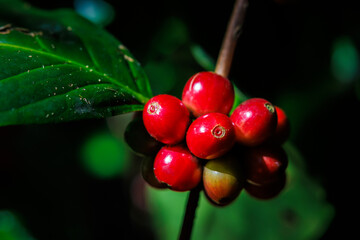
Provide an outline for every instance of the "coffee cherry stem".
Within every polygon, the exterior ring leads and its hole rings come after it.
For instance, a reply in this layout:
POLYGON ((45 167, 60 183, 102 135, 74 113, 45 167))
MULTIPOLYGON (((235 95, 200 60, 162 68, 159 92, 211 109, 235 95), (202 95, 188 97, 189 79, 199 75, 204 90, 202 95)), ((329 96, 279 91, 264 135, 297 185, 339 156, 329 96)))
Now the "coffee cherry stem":
MULTIPOLYGON (((236 0, 233 9, 222 44, 217 61, 215 68, 215 73, 227 78, 229 74, 235 49, 239 35, 240 35, 242 27, 244 20, 246 9, 248 5, 248 0, 236 0)), ((190 240, 197 206, 198 206, 199 196, 201 189, 200 185, 190 191, 185 214, 183 221, 182 228, 179 237, 180 240, 190 240)))
POLYGON ((215 73, 216 73, 224 77, 228 77, 230 70, 238 38, 241 32, 242 27, 244 20, 245 14, 248 4, 248 0, 236 0, 225 34, 219 54, 215 68, 215 73))
POLYGON ((195 217, 196 209, 198 205, 199 196, 201 189, 201 183, 199 186, 191 190, 188 198, 185 215, 183 219, 183 222, 179 238, 179 240, 190 240, 193 226, 193 224, 195 217))

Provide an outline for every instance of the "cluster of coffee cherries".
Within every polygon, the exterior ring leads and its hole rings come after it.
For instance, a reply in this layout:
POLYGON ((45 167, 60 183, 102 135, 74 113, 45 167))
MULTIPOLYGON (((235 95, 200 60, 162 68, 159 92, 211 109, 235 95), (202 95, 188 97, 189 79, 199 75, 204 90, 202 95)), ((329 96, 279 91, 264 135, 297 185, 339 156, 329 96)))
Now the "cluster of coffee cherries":
POLYGON ((143 178, 152 186, 158 188, 168 188, 175 191, 188 191, 197 187, 201 187, 210 202, 218 206, 224 206, 230 204, 240 193, 244 189, 251 195, 260 199, 269 199, 274 197, 284 188, 286 176, 285 172, 288 162, 287 156, 282 147, 289 135, 289 123, 286 115, 282 109, 261 98, 251 98, 239 104, 230 115, 234 102, 234 89, 232 84, 228 79, 213 72, 200 72, 190 77, 184 87, 181 100, 172 95, 162 94, 152 97, 145 105, 141 115, 134 118, 125 131, 125 140, 134 151, 144 156, 141 170, 143 178))

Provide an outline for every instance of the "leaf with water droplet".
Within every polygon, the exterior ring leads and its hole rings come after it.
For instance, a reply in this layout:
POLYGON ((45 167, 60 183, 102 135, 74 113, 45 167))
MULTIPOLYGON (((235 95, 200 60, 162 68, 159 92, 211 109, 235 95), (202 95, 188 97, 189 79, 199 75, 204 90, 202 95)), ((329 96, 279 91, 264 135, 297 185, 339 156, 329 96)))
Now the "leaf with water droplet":
POLYGON ((18 0, 13 1, 0 1, 0 22, 12 23, 6 25, 6 32, 2 31, 0 35, 0 100, 0 126, 6 125, 42 123, 69 121, 90 118, 101 118, 131 111, 142 110, 144 104, 152 95, 147 77, 139 63, 124 45, 108 32, 78 15, 71 9, 43 10, 32 7, 18 0), (81 94, 83 100, 78 100, 81 94))

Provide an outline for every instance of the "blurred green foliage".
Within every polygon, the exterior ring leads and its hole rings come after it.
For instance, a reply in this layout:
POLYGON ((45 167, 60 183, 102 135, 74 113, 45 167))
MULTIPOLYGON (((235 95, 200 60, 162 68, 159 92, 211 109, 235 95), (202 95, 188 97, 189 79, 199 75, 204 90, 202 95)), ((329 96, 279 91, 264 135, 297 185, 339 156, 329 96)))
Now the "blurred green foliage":
POLYGON ((0 239, 3 240, 34 240, 27 232, 22 225, 17 217, 13 212, 6 210, 0 210, 0 239))
MULTIPOLYGON (((252 239, 256 240, 279 239, 319 239, 327 229, 334 215, 334 211, 333 206, 326 202, 326 194, 323 188, 307 174, 304 168, 304 162, 300 154, 292 145, 288 143, 285 148, 289 157, 289 167, 287 171, 287 184, 284 190, 276 198, 269 200, 259 200, 252 197, 243 190, 238 198, 231 205, 224 207, 217 207, 211 204, 202 193, 196 214, 195 223, 193 231, 193 239, 252 239)), ((184 212, 181 206, 185 207, 188 194, 180 193, 167 190, 160 190, 149 187, 147 190, 151 204, 149 208, 155 221, 155 229, 159 239, 177 239, 182 223, 182 220, 184 212)))
POLYGON ((84 166, 88 171, 96 177, 101 178, 110 178, 114 177, 119 176, 128 168, 130 157, 128 153, 128 150, 124 141, 117 138, 107 131, 94 134, 88 137, 81 150, 82 157, 84 166))
POLYGON ((209 71, 214 71, 215 67, 215 62, 213 58, 199 45, 197 44, 193 44, 191 47, 191 52, 193 56, 196 61, 204 70, 209 71))
POLYGON ((150 85, 152 86, 153 94, 155 95, 163 93, 168 93, 181 98, 181 94, 183 86, 188 78, 194 73, 194 69, 199 71, 201 68, 194 61, 191 51, 190 44, 192 42, 186 25, 181 19, 171 16, 163 21, 163 22, 154 33, 144 60, 144 69, 149 77, 150 85))
POLYGON ((74 7, 77 13, 91 21, 101 26, 105 26, 112 22, 114 18, 115 14, 113 7, 108 3, 106 1, 100 0, 74 0, 74 7))
POLYGON ((333 50, 331 60, 332 73, 337 80, 343 83, 351 83, 359 77, 359 57, 358 52, 354 43, 349 37, 341 37, 335 41, 333 45, 333 50))

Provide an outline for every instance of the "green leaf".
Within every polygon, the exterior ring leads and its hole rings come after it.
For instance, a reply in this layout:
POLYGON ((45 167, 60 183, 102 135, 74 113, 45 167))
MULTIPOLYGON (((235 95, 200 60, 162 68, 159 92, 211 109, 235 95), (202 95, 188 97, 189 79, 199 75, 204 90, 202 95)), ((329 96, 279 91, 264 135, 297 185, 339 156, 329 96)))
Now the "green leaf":
POLYGON ((215 61, 201 46, 197 44, 193 44, 190 48, 192 54, 196 62, 207 71, 214 71, 215 69, 215 61))
POLYGON ((0 28, 0 99, 0 125, 43 123, 69 121, 90 118, 102 118, 132 111, 142 110, 144 104, 152 95, 147 76, 140 65, 125 46, 105 30, 76 14, 73 10, 61 9, 50 11, 41 10, 30 6, 20 1, 2 1, 0 3, 0 23, 6 24, 0 28))
POLYGON ((233 84, 234 88, 235 98, 234 97, 234 102, 232 108, 230 112, 230 116, 232 113, 236 108, 236 107, 244 101, 248 99, 249 97, 250 96, 246 96, 235 84, 233 84))
MULTIPOLYGON (((302 157, 292 145, 286 143, 285 148, 289 157, 289 166, 287 170, 287 184, 284 190, 276 198, 269 200, 258 200, 252 197, 243 191, 235 202, 225 207, 216 207, 209 203, 203 193, 201 193, 199 203, 193 228, 192 239, 204 239, 208 240, 227 239, 251 239, 255 240, 282 239, 319 239, 329 225, 334 215, 334 211, 333 206, 326 202, 326 198, 324 190, 313 180, 305 173, 304 164, 302 157)), ((180 230, 185 209, 188 194, 163 190, 148 188, 150 207, 152 214, 159 239, 176 239, 180 230)))

